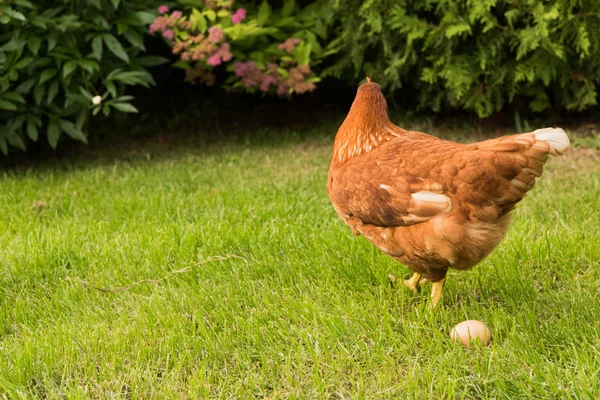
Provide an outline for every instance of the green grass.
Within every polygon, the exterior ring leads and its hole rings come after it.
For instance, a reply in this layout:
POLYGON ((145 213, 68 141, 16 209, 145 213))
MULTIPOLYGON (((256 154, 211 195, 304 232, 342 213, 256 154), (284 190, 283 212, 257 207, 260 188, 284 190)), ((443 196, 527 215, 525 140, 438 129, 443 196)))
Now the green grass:
POLYGON ((510 233, 496 251, 470 273, 450 273, 438 313, 429 312, 428 286, 418 295, 390 282, 388 275, 409 276, 408 269, 378 252, 362 238, 352 236, 330 206, 325 189, 331 139, 309 139, 270 145, 213 145, 205 149, 188 143, 167 149, 152 147, 122 151, 111 157, 106 151, 63 160, 54 166, 35 166, 4 173, 0 185, 0 395, 9 398, 378 398, 599 398, 600 388, 600 150, 576 149, 562 158, 552 159, 534 191, 518 206, 510 233), (449 328, 464 319, 483 319, 493 332, 492 346, 464 348, 449 341, 449 328))

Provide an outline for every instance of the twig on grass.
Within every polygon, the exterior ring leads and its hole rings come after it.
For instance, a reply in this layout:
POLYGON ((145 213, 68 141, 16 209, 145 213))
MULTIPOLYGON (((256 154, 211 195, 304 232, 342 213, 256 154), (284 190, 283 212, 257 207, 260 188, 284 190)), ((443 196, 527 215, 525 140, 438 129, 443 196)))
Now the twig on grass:
POLYGON ((78 277, 74 278, 84 285, 102 292, 109 293, 117 293, 125 291, 142 284, 150 283, 154 284, 159 283, 177 274, 186 273, 190 271, 195 267, 199 266, 208 262, 217 261, 222 261, 233 258, 244 260, 247 266, 248 262, 244 257, 232 254, 211 256, 192 265, 181 269, 171 271, 168 275, 158 279, 144 279, 123 287, 119 287, 114 289, 98 287, 78 277))

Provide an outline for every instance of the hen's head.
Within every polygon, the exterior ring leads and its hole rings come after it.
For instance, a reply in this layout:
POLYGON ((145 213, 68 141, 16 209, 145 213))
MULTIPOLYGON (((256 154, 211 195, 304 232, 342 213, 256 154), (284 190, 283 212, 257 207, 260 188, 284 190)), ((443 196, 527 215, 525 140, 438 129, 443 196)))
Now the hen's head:
POLYGON ((355 122, 365 123, 372 125, 386 124, 388 120, 388 112, 387 103, 383 94, 380 86, 367 77, 367 82, 359 86, 356 96, 351 108, 349 115, 358 120, 355 122))
POLYGON ((367 77, 367 81, 359 87, 349 113, 337 133, 333 151, 334 155, 332 159, 332 163, 340 163, 351 158, 370 151, 393 136, 397 136, 393 131, 394 125, 389 122, 387 104, 379 85, 367 77))

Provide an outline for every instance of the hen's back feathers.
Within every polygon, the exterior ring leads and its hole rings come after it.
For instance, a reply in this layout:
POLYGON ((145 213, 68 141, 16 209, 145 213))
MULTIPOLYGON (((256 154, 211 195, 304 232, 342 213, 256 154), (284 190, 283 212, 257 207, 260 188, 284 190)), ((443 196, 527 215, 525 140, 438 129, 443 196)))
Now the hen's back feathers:
POLYGON ((330 173, 330 191, 338 200, 336 207, 344 213, 358 218, 365 223, 380 226, 405 226, 423 222, 450 211, 454 206, 463 209, 468 220, 479 219, 491 222, 512 210, 533 187, 537 178, 541 175, 548 156, 561 154, 569 145, 569 139, 561 128, 545 128, 529 133, 502 137, 466 145, 443 140, 417 132, 404 131, 403 135, 394 138, 372 150, 350 159, 337 166, 333 163, 330 173))
POLYGON ((541 176, 544 164, 547 160, 548 155, 560 155, 569 145, 569 140, 564 130, 557 128, 543 128, 530 133, 508 136, 481 142, 470 145, 474 150, 481 152, 481 157, 487 166, 490 173, 497 174, 498 179, 488 179, 495 184, 488 187, 478 187, 478 189, 490 195, 489 200, 500 209, 500 216, 512 210, 517 203, 534 187, 537 177, 541 176))

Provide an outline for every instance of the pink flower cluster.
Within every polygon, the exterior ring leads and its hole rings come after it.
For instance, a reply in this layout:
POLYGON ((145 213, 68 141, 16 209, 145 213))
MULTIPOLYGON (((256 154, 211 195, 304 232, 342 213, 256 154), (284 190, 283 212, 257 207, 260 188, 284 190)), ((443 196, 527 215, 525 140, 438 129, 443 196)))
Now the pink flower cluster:
MULTIPOLYGON (((210 26, 205 34, 201 34, 195 29, 195 25, 188 17, 184 17, 181 11, 176 10, 171 12, 167 5, 162 5, 157 9, 160 15, 150 26, 150 33, 160 32, 165 37, 170 40, 173 54, 177 54, 189 67, 186 71, 186 80, 193 83, 200 82, 210 85, 215 84, 216 78, 212 72, 213 68, 233 60, 233 56, 230 45, 223 30, 216 26, 210 26)), ((281 57, 286 53, 291 53, 302 41, 298 38, 289 38, 282 43, 278 44, 279 54, 268 56, 269 63, 265 66, 254 61, 234 62, 233 68, 243 87, 251 91, 257 90, 276 93, 281 97, 291 92, 302 93, 313 91, 317 86, 307 80, 314 75, 308 65, 296 65, 291 57, 281 57)), ((231 15, 232 24, 239 24, 247 18, 247 11, 243 8, 239 8, 230 14, 234 0, 202 0, 208 9, 225 10, 222 16, 231 15)))
POLYGON ((190 28, 192 24, 191 21, 181 20, 182 16, 181 12, 176 10, 170 15, 166 15, 169 11, 169 6, 163 5, 158 8, 158 12, 162 15, 156 18, 149 28, 150 33, 162 32, 163 36, 170 40, 173 40, 175 35, 173 28, 176 24, 184 28, 190 28))
POLYGON ((214 26, 211 26, 208 30, 209 35, 208 40, 213 43, 217 43, 221 42, 224 38, 224 34, 222 30, 214 26))
POLYGON ((207 64, 213 66, 218 66, 223 62, 227 62, 231 61, 232 57, 232 53, 230 51, 230 47, 229 43, 225 42, 215 51, 210 55, 207 61, 207 64))
POLYGON ((240 8, 236 10, 236 11, 232 16, 232 21, 234 24, 238 24, 242 22, 245 18, 247 13, 245 9, 241 8, 240 8))
POLYGON ((223 43, 219 46, 211 40, 211 36, 206 37, 206 36, 200 34, 198 35, 189 37, 187 41, 180 41, 173 43, 172 50, 173 54, 181 54, 180 57, 182 61, 197 61, 206 60, 206 63, 211 66, 216 66, 220 65, 224 62, 230 62, 233 56, 230 50, 230 44, 226 42, 223 43))
POLYGON ((293 51, 296 45, 298 45, 301 41, 301 39, 295 38, 288 38, 285 42, 278 45, 278 49, 280 50, 284 50, 289 53, 293 51))
POLYGON ((281 96, 287 94, 291 88, 298 93, 305 93, 313 90, 317 87, 313 83, 307 82, 306 78, 312 73, 308 65, 300 65, 289 70, 289 78, 284 77, 279 71, 277 64, 272 63, 268 65, 264 71, 257 65, 255 61, 250 61, 246 62, 234 62, 234 72, 240 79, 245 88, 257 87, 264 92, 268 92, 273 86, 276 90, 277 94, 281 96))

